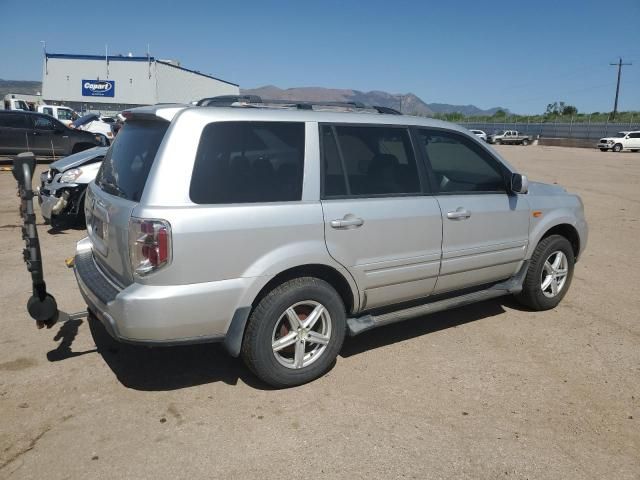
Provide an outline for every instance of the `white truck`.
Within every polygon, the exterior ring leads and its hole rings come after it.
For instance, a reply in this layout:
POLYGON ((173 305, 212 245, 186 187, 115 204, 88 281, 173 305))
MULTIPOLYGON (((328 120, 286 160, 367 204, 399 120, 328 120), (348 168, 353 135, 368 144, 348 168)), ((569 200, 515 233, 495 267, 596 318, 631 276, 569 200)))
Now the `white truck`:
POLYGON ((40 105, 36 108, 38 112, 47 114, 57 119, 63 123, 68 126, 79 117, 77 113, 72 109, 68 107, 63 106, 45 105, 40 105))
POLYGON ((640 150, 640 131, 623 131, 609 137, 601 138, 597 145, 597 148, 604 152, 610 149, 615 152, 620 152, 624 150, 629 150, 633 152, 636 152, 640 150))
POLYGON ((20 110, 29 111, 30 109, 28 104, 25 99, 20 98, 18 94, 8 94, 4 96, 2 105, 4 110, 20 110))

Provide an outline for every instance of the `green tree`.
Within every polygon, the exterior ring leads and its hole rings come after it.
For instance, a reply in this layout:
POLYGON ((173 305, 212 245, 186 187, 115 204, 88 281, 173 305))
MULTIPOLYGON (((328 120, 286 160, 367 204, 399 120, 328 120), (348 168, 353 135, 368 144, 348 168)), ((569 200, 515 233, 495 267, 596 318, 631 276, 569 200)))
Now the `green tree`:
POLYGON ((493 117, 504 117, 506 116, 506 112, 504 110, 500 109, 498 109, 493 115, 493 117))
POLYGON ((561 113, 563 115, 576 115, 578 112, 577 108, 575 106, 569 105, 565 105, 561 113))

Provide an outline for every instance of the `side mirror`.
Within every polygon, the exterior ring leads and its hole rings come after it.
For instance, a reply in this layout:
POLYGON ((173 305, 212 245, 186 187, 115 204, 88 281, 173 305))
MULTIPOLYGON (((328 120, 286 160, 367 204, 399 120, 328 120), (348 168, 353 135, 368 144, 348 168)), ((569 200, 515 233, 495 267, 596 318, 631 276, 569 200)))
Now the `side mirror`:
POLYGON ((526 176, 517 173, 513 173, 511 179, 511 192, 517 194, 526 194, 528 191, 528 180, 526 176))

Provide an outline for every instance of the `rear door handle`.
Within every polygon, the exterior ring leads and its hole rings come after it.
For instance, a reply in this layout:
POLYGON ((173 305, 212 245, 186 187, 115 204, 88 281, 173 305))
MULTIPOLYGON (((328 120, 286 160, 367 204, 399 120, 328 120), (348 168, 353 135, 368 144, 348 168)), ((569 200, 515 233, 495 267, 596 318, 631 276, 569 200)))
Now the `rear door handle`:
POLYGON ((458 207, 455 211, 451 211, 447 213, 447 217, 448 219, 457 220, 462 220, 467 219, 471 216, 471 212, 470 212, 462 207, 458 207))
POLYGON ((364 220, 361 218, 355 217, 351 215, 347 215, 342 219, 336 219, 331 221, 330 224, 332 228, 337 229, 358 228, 364 224, 364 220))

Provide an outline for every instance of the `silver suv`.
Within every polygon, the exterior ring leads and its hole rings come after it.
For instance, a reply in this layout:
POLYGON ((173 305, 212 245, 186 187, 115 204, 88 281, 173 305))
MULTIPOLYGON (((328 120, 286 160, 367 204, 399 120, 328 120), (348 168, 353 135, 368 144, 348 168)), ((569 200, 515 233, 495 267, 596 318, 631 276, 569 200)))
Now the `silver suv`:
POLYGON ((118 341, 147 345, 166 345, 222 341, 231 355, 240 356, 258 377, 276 387, 296 386, 321 376, 332 366, 345 338, 379 326, 511 293, 533 311, 554 308, 568 291, 576 260, 586 247, 587 229, 581 199, 556 185, 529 183, 493 150, 463 128, 436 120, 395 114, 391 109, 320 107, 311 104, 271 105, 255 103, 224 106, 159 105, 126 111, 127 121, 107 154, 96 179, 87 190, 85 210, 89 236, 77 244, 74 273, 90 311, 118 341))

